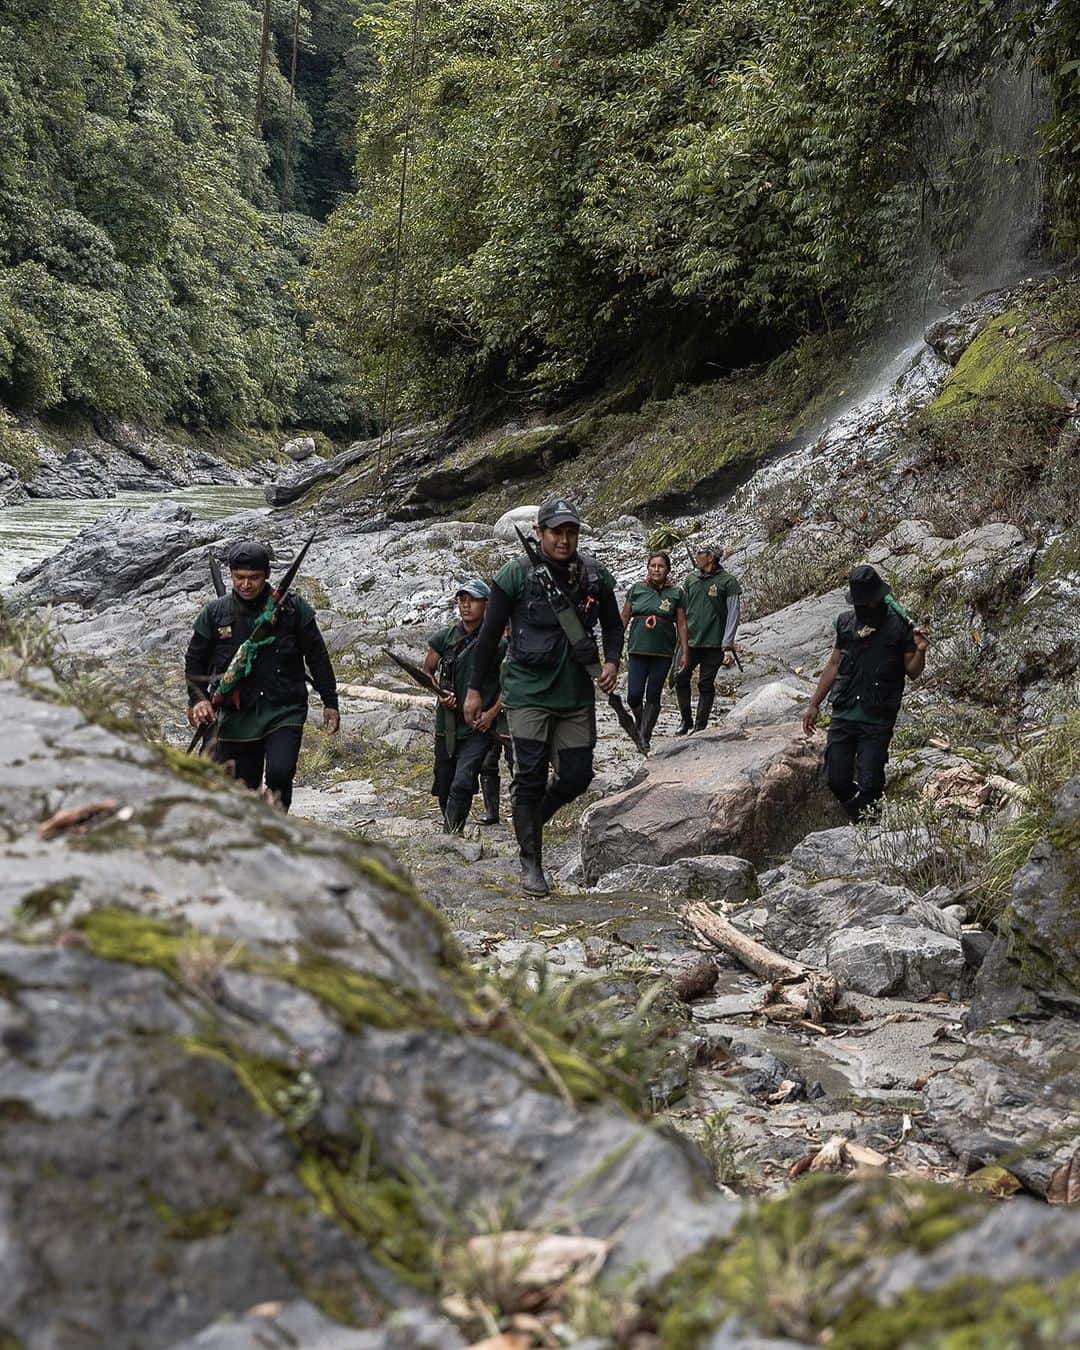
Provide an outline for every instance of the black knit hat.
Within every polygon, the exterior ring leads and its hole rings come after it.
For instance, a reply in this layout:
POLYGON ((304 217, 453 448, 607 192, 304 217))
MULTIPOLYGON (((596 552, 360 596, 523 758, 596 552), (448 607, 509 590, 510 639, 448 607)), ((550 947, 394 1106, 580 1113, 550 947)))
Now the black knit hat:
POLYGON ((854 567, 849 576, 849 586, 846 596, 847 602, 857 606, 870 606, 878 604, 884 599, 890 588, 871 565, 865 564, 854 567))
POLYGON ((268 575, 270 570, 270 555, 267 547, 258 541, 246 540, 233 545, 228 554, 228 563, 230 570, 243 570, 262 571, 268 575))

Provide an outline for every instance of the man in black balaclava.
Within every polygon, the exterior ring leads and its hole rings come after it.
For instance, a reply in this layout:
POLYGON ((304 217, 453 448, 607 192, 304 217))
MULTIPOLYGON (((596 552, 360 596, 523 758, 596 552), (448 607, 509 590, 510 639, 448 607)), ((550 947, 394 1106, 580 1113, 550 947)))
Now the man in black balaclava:
POLYGON ((835 622, 836 640, 802 723, 807 736, 813 733, 823 700, 832 692, 832 708, 825 753, 828 785, 853 821, 883 796, 888 749, 907 679, 917 679, 924 670, 928 641, 924 633, 914 626, 892 598, 891 588, 870 565, 860 565, 850 573, 847 597, 853 608, 840 614, 835 622))
POLYGON ((270 556, 266 546, 254 540, 235 544, 228 556, 232 590, 204 607, 196 619, 184 666, 189 693, 189 721, 193 727, 206 726, 221 717, 215 757, 234 764, 236 777, 257 791, 265 778, 266 790, 288 811, 308 704, 305 664, 324 706, 323 724, 332 735, 340 728, 335 674, 311 604, 290 590, 279 606, 272 637, 256 649, 250 674, 237 685, 238 707, 229 702, 216 710, 209 698, 214 680, 224 673, 238 647, 252 633, 269 599, 270 556))

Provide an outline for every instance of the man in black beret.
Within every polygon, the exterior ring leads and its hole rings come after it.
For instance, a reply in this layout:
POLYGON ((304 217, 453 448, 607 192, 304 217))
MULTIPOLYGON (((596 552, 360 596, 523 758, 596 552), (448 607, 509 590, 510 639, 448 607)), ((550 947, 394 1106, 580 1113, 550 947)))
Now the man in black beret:
POLYGON ((801 724, 807 735, 813 734, 823 700, 831 693, 831 718, 827 734, 825 758, 828 785, 853 822, 884 795, 888 750, 907 679, 917 679, 924 671, 928 641, 895 600, 890 588, 871 565, 860 565, 851 571, 847 598, 853 607, 841 613, 835 621, 835 644, 801 724))
POLYGON ((340 728, 335 674, 311 604, 289 590, 278 607, 272 635, 257 645, 250 673, 237 686, 234 699, 216 710, 210 700, 214 681, 224 673, 240 644, 251 635, 269 600, 270 554, 260 541, 243 541, 233 547, 228 556, 232 590, 205 606, 198 615, 185 658, 185 674, 189 691, 189 721, 193 727, 203 727, 221 717, 215 756, 221 761, 234 763, 236 777, 257 791, 265 778, 266 791, 288 811, 308 705, 305 665, 324 706, 323 723, 332 735, 340 728))

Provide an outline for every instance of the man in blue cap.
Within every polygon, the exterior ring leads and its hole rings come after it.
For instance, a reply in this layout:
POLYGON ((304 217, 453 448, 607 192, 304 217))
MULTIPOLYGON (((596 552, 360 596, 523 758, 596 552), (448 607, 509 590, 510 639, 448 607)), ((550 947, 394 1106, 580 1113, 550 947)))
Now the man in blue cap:
MULTIPOLYGON (((436 713, 435 766, 432 793, 439 801, 447 833, 460 834, 464 829, 483 765, 496 744, 494 727, 500 711, 498 664, 481 682, 481 708, 474 722, 466 722, 463 713, 467 692, 474 681, 475 647, 491 593, 485 581, 475 577, 461 583, 456 592, 458 620, 430 635, 423 670, 436 677, 443 690, 436 713)), ((496 655, 500 663, 505 649, 504 641, 496 655)))

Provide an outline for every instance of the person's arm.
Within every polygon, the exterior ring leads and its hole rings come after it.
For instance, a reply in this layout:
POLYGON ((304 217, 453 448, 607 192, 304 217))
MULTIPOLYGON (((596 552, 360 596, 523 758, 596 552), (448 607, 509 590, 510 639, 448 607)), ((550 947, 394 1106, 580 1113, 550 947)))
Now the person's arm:
POLYGON ((619 663, 622 655, 625 638, 625 631, 613 589, 605 587, 600 588, 599 603, 599 617, 603 646, 604 662, 597 685, 603 693, 611 693, 617 681, 619 663))
POLYGON ((924 631, 916 627, 913 631, 914 649, 904 653, 904 662, 906 675, 913 680, 918 679, 924 671, 926 658, 929 642, 924 631))
POLYGON ((821 705, 833 686, 841 663, 842 653, 840 647, 834 647, 828 659, 808 708, 804 714, 802 721, 803 730, 808 735, 812 734, 816 725, 821 705))
POLYGON ((185 677, 188 693, 188 721, 193 728, 208 725, 216 720, 217 714, 208 696, 208 688, 211 678, 211 664, 215 642, 209 631, 205 608, 198 616, 185 656, 185 677))
POLYGON ((630 625, 632 614, 630 601, 628 597, 622 606, 621 615, 621 621, 625 630, 630 625))
POLYGON ((473 650, 472 677, 473 681, 467 693, 463 715, 466 722, 475 727, 482 712, 482 697, 481 688, 491 677, 493 667, 497 665, 502 637, 510 615, 510 599, 497 583, 493 582, 480 632, 473 650))
POLYGON ((722 641, 722 645, 725 650, 730 651, 734 649, 736 632, 739 626, 741 611, 741 599, 740 592, 736 591, 728 597, 726 623, 722 641))
POLYGON ((676 623, 679 645, 681 653, 679 669, 685 669, 689 662, 689 642, 687 621, 684 607, 681 603, 676 610, 676 623))
POLYGON ((336 678, 329 653, 315 617, 301 627, 301 647, 304 659, 324 708, 323 723, 331 735, 338 731, 340 724, 336 678))

